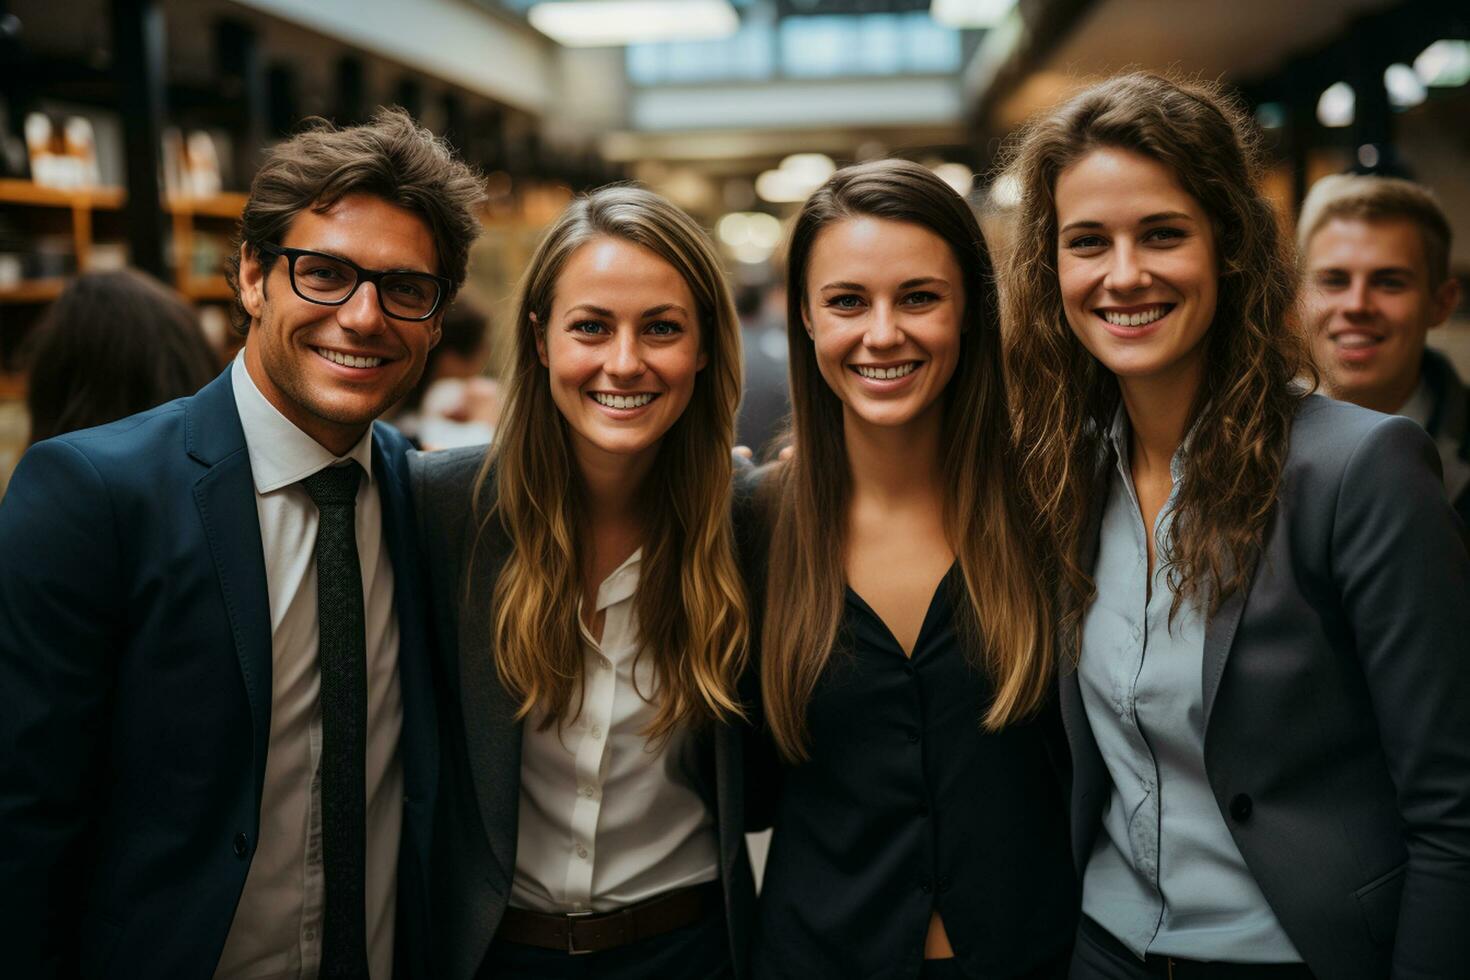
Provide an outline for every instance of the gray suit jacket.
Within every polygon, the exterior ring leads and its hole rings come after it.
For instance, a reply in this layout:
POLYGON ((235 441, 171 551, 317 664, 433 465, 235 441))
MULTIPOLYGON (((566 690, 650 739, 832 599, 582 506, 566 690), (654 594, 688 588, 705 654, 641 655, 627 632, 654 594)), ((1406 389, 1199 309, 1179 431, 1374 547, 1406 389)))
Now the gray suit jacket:
MULTIPOLYGON (((500 685, 493 662, 490 599, 497 576, 509 552, 509 542, 495 521, 477 532, 472 495, 484 448, 410 454, 410 471, 433 610, 432 624, 442 723, 442 758, 432 866, 432 904, 437 952, 436 977, 473 978, 498 927, 509 898, 515 869, 520 776, 522 724, 514 719, 517 704, 500 685)), ((698 755, 704 764, 692 776, 716 817, 727 924, 736 978, 747 976, 747 943, 754 904, 754 886, 743 837, 742 747, 739 735, 724 726, 710 726, 701 733, 698 755)), ((492 481, 487 481, 479 500, 478 514, 488 513, 494 496, 492 481)))
MULTIPOLYGON (((1434 445, 1415 423, 1311 395, 1296 415, 1274 515, 1249 588, 1228 598, 1208 621, 1203 666, 1206 771, 1219 808, 1248 867, 1291 940, 1321 980, 1464 977, 1470 969, 1470 566, 1459 521, 1445 502, 1434 445)), ((1061 705, 1073 757, 1073 845, 1080 874, 1093 851, 1111 782, 1088 725, 1075 670, 1061 675, 1061 705)), ((1101 498, 1081 557, 1092 564, 1101 498)))

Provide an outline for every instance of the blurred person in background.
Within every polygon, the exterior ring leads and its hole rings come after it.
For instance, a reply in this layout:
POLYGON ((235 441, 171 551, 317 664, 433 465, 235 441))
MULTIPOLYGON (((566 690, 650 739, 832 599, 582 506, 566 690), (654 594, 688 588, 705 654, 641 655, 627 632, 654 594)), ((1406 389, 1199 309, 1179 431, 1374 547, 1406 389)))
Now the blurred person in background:
POLYGON ((1450 275, 1451 227, 1441 206, 1429 189, 1403 179, 1358 175, 1334 175, 1318 180, 1305 200, 1297 229, 1304 277, 1303 303, 1318 365, 1331 396, 1385 413, 1405 415, 1426 429, 1438 447, 1447 493, 1463 520, 1470 522, 1470 392, 1445 355, 1426 346, 1427 332, 1445 323, 1460 299, 1460 283, 1450 275))
POLYGON ((1029 125, 1010 169, 1024 185, 1003 293, 1024 485, 1047 536, 1063 613, 1061 705, 1073 757, 1072 842, 1084 896, 1072 980, 1181 977, 1371 980, 1462 976, 1470 959, 1470 656, 1470 558, 1440 484, 1436 448, 1419 425, 1309 393, 1310 350, 1293 319, 1297 286, 1273 207, 1259 190, 1253 127, 1235 103, 1208 87, 1136 72, 1091 87, 1029 125))
POLYGON ((444 312, 441 323, 442 339, 429 352, 423 376, 392 415, 385 419, 405 434, 419 449, 439 449, 488 444, 492 442, 501 407, 500 383, 484 374, 491 357, 489 315, 463 294, 444 312))
POLYGON ((27 450, 0 506, 0 961, 16 977, 366 978, 428 976, 428 853, 437 771, 437 728, 421 578, 412 537, 406 439, 375 419, 414 385, 438 336, 438 312, 463 282, 483 196, 479 177, 401 110, 380 110, 368 124, 339 130, 320 120, 269 150, 251 185, 230 270, 245 347, 226 370, 196 394, 120 421, 42 441, 27 450))
POLYGON ((202 333, 197 313, 181 296, 144 273, 132 270, 85 273, 69 283, 38 325, 31 341, 26 399, 30 422, 30 445, 64 433, 108 423, 198 391, 220 372, 219 358, 202 333))
POLYGON ((779 283, 762 287, 749 286, 737 291, 737 312, 740 318, 745 369, 742 398, 737 426, 737 442, 760 454, 780 432, 789 413, 787 370, 788 357, 785 324, 785 290, 779 283))
POLYGON ((439 676, 445 681, 440 803, 435 838, 436 977, 451 978, 648 980, 743 978, 755 892, 745 844, 738 680, 747 657, 747 614, 730 525, 733 438, 741 375, 738 321, 713 244, 694 221, 668 201, 639 187, 611 186, 575 200, 549 230, 528 264, 518 305, 507 406, 494 447, 413 455, 409 464, 433 606, 439 676))

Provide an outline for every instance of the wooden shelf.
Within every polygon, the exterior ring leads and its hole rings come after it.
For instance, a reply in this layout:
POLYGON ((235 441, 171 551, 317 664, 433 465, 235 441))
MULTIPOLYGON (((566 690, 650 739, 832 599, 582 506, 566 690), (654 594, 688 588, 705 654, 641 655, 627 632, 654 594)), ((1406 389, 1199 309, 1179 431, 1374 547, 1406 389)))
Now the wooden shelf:
POLYGON ((0 203, 34 206, 100 210, 115 210, 121 207, 125 199, 125 193, 122 188, 110 187, 60 189, 38 185, 30 181, 11 179, 0 179, 0 203))
POLYGON ((195 300, 234 300, 234 293, 224 275, 194 276, 184 283, 180 291, 186 296, 195 300))
POLYGON ((67 280, 59 278, 25 280, 13 286, 0 287, 0 304, 33 304, 50 302, 59 296, 67 280))
POLYGON ((202 197, 170 196, 165 202, 165 210, 172 214, 180 214, 228 219, 239 219, 247 199, 247 194, 231 192, 223 192, 219 194, 202 197))

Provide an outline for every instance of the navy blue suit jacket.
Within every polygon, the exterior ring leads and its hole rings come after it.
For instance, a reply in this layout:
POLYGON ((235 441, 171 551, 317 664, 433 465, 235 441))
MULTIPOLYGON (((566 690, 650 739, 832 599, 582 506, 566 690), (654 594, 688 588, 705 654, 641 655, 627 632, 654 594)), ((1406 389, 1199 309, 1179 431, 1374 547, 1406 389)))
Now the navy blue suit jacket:
MULTIPOLYGON (((272 650, 266 574, 249 459, 228 370, 198 393, 115 423, 42 442, 26 452, 0 505, 0 960, 10 976, 208 977, 217 965, 256 846, 272 696, 272 650)), ((373 432, 373 468, 382 499, 383 533, 394 566, 403 720, 401 747, 406 799, 399 864, 397 954, 399 976, 422 972, 427 931, 427 860, 437 762, 433 697, 410 503, 405 438, 379 422, 373 432)))

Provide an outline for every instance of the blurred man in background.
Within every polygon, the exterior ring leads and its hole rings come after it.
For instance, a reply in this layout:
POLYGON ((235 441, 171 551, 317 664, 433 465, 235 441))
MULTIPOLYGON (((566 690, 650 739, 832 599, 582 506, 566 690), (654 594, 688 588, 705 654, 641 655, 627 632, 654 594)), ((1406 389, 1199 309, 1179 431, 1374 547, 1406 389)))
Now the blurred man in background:
POLYGON ((1460 286, 1449 274, 1451 230, 1441 206, 1425 187, 1402 179, 1357 175, 1334 175, 1315 183, 1303 206, 1297 231, 1305 275, 1304 306, 1318 364, 1330 395, 1379 411, 1409 417, 1427 429, 1439 448, 1447 492, 1460 515, 1470 523, 1470 396, 1447 357, 1425 345, 1428 331, 1444 323, 1459 302, 1460 286))

